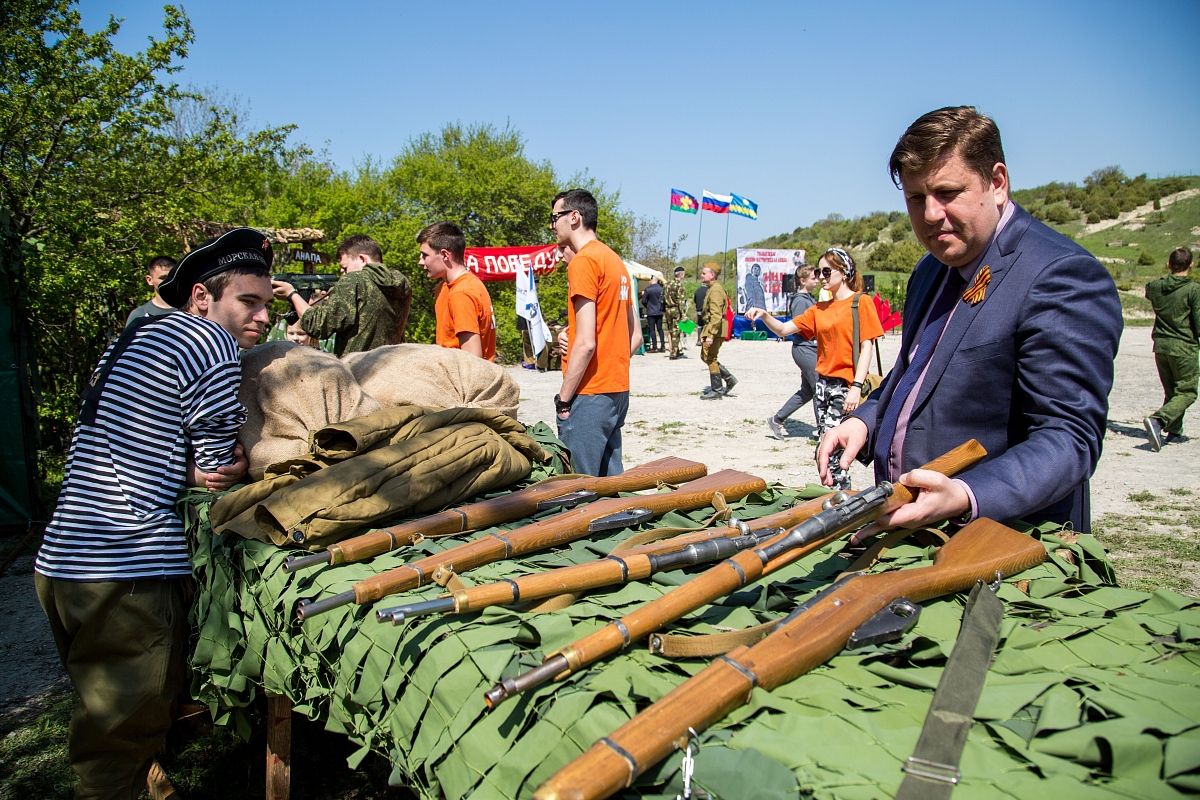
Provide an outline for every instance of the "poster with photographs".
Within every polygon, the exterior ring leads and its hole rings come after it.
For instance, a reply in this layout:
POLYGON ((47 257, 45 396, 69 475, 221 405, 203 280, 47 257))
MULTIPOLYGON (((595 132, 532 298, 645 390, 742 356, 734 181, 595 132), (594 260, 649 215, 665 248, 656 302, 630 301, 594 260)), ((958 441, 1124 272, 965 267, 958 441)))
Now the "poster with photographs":
POLYGON ((805 264, 805 251, 801 249, 736 249, 737 286, 736 313, 743 314, 751 307, 764 308, 772 314, 787 313, 790 295, 794 290, 794 276, 797 269, 805 264))

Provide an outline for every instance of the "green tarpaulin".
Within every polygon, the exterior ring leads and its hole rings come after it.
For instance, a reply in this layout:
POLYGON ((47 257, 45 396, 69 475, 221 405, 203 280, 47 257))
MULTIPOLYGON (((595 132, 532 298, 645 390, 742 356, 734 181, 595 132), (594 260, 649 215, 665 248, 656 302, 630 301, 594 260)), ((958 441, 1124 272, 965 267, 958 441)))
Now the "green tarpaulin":
MULTIPOLYGON (((459 617, 422 617, 400 627, 377 623, 372 608, 346 607, 298 624, 293 613, 299 599, 348 590, 354 581, 461 541, 448 538, 360 563, 287 575, 281 569, 286 552, 261 542, 216 540, 207 530, 201 502, 187 515, 198 540, 196 569, 202 588, 196 608, 195 691, 224 723, 239 723, 246 707, 262 690, 288 696, 302 712, 362 745, 353 763, 373 749, 392 761, 394 783, 410 786, 424 798, 525 797, 565 763, 706 664, 706 659, 671 661, 649 654, 642 642, 619 656, 486 712, 482 694, 497 681, 537 665, 545 655, 687 579, 683 572, 586 596, 565 610, 535 615, 499 607, 459 617)), ((999 592, 1007 608, 1001 639, 962 759, 958 798, 1165 797, 1200 790, 1200 613, 1196 600, 1165 591, 1147 594, 1120 589, 1096 539, 1049 528, 1033 532, 1051 552, 1047 563, 1007 581, 999 592)), ((699 736, 694 783, 716 797, 875 798, 894 795, 959 626, 965 595, 927 602, 916 627, 901 642, 849 653, 773 692, 755 691, 750 702, 699 736)), ((847 564, 837 543, 672 626, 673 630, 706 634, 777 619, 829 583, 847 564)), ((596 558, 630 534, 625 531, 468 572, 467 583, 488 581, 596 558)), ((640 778, 629 796, 674 797, 682 790, 678 752, 640 778)), ((740 517, 760 516, 791 504, 797 493, 778 488, 733 505, 740 517)), ((873 571, 928 563, 934 549, 906 543, 889 552, 873 571)), ((437 586, 383 600, 384 606, 440 595, 437 586)), ((689 525, 713 513, 704 509, 688 515, 671 515, 656 524, 689 525)))

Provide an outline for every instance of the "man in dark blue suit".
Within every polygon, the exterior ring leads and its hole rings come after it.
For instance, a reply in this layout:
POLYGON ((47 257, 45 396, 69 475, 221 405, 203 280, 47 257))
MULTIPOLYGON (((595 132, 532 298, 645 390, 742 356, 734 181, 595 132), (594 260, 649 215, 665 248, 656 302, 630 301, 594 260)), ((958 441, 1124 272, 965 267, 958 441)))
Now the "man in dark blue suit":
POLYGON ((1088 482, 1100 456, 1122 318, 1115 284, 1105 268, 1080 246, 1037 221, 1009 199, 1009 178, 996 123, 969 106, 934 110, 915 121, 898 141, 888 165, 894 182, 903 191, 914 234, 928 251, 909 281, 900 354, 885 382, 852 416, 826 435, 817 453, 818 471, 829 486, 829 453, 842 446, 844 467, 856 456, 875 465, 876 479, 898 480, 922 490, 916 501, 873 523, 856 537, 861 541, 886 527, 911 527, 948 518, 965 522, 976 517, 1071 522, 1078 531, 1090 528, 1088 482), (952 479, 916 467, 970 438, 978 439, 988 451, 987 460, 952 479))

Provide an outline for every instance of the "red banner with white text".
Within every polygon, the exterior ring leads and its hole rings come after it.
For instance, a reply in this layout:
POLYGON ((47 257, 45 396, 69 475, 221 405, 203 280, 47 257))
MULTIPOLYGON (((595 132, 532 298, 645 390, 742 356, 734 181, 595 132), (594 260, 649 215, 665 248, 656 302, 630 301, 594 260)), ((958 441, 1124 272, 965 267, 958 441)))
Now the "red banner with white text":
POLYGON ((523 263, 539 275, 552 272, 558 262, 556 244, 507 247, 487 247, 467 248, 465 252, 465 265, 483 281, 511 281, 515 279, 518 263, 523 263))

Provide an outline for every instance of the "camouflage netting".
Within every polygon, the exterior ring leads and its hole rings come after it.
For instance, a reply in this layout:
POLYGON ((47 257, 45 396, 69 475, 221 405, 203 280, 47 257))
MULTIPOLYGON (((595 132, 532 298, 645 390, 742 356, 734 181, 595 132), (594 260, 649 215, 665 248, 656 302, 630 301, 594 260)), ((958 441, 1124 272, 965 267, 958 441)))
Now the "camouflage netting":
MULTIPOLYGON (((481 695, 497 681, 539 664, 543 656, 661 593, 686 577, 680 573, 587 596, 564 611, 530 615, 501 607, 459 617, 424 617, 400 627, 375 622, 374 609, 347 606, 298 625, 292 613, 299 599, 348 590, 355 581, 462 540, 442 539, 371 561, 286 575, 281 568, 286 552, 258 541, 216 539, 207 528, 206 502, 192 500, 186 517, 197 538, 196 572, 202 588, 196 605, 195 694, 210 705, 218 722, 245 724, 242 710, 262 691, 289 696, 296 709, 362 745, 350 766, 374 749, 394 764, 393 780, 429 798, 524 797, 565 763, 708 662, 704 659, 669 661, 649 654, 642 644, 599 665, 486 712, 481 695)), ((1049 527, 1034 531, 1050 553, 1049 561, 1006 582, 999 592, 1007 607, 1001 639, 964 753, 957 798, 1167 797, 1200 790, 1200 601, 1163 590, 1152 595, 1120 589, 1096 539, 1049 527)), ((898 643, 849 653, 773 692, 755 691, 749 703, 700 736, 694 782, 714 796, 875 798, 894 795, 960 624, 965 594, 928 602, 914 630, 898 643)), ((846 563, 836 543, 753 586, 672 626, 672 630, 706 633, 778 619, 804 598, 827 586, 846 563)), ((468 584, 594 559, 629 535, 627 531, 466 573, 468 584)), ((681 789, 678 753, 638 780, 637 797, 674 797, 681 789)), ((789 505, 797 493, 777 488, 732 505, 739 517, 761 516, 789 505)), ((934 550, 907 543, 888 552, 874 571, 926 564, 934 550)), ((692 525, 713 513, 704 508, 688 515, 671 514, 657 524, 692 525)), ((384 607, 440 595, 436 586, 386 599, 384 607)))

